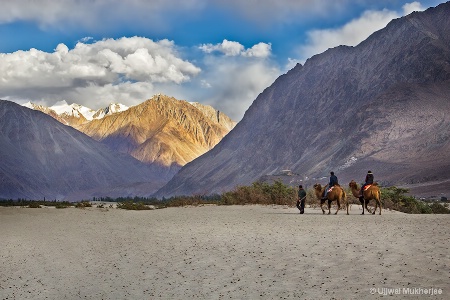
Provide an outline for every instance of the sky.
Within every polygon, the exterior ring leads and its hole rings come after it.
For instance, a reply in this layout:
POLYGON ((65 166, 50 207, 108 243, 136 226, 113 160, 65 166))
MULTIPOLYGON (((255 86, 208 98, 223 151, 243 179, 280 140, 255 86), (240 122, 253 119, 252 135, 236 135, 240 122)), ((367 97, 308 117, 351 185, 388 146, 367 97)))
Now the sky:
POLYGON ((304 64, 307 59, 328 49, 341 45, 356 46, 374 32, 383 28, 393 19, 437 5, 445 1, 428 0, 414 1, 392 0, 276 0, 28 0, 0 0, 0 99, 13 101, 22 104, 29 101, 49 107, 62 100, 96 109, 106 107, 110 103, 120 103, 130 106, 136 105, 160 93, 180 99, 212 106, 239 121, 256 97, 279 77, 299 63, 304 64))

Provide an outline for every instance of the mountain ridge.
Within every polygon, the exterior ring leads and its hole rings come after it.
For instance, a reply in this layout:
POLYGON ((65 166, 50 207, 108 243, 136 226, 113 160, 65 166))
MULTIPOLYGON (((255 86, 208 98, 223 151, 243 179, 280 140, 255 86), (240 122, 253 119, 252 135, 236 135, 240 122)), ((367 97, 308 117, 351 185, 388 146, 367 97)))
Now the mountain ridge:
POLYGON ((214 149, 183 167, 177 175, 155 195, 159 197, 205 193, 220 193, 243 184, 249 184, 262 176, 279 172, 284 167, 304 176, 303 183, 309 185, 320 178, 327 178, 330 171, 335 170, 342 184, 354 179, 362 178, 369 169, 375 172, 376 179, 386 185, 403 185, 450 178, 450 124, 449 117, 441 112, 449 111, 450 61, 450 20, 450 2, 423 12, 416 12, 405 17, 393 20, 383 29, 374 33, 367 39, 355 47, 341 46, 330 49, 307 60, 303 66, 299 64, 276 80, 257 97, 238 124, 214 149), (423 163, 422 157, 429 159, 423 163))

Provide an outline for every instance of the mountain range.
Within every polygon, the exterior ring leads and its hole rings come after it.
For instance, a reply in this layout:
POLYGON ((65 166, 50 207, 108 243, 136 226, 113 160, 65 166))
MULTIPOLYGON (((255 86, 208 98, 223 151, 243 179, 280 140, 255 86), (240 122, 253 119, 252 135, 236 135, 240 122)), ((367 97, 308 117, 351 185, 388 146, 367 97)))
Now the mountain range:
POLYGON ((128 109, 128 107, 122 104, 118 103, 110 103, 107 107, 96 110, 91 109, 82 105, 74 103, 70 105, 64 100, 58 102, 54 105, 48 107, 30 102, 23 104, 23 106, 27 107, 32 109, 41 111, 53 117, 62 123, 73 127, 79 125, 83 124, 94 119, 100 119, 108 115, 124 111, 128 109))
POLYGON ((194 102, 190 102, 159 94, 138 105, 129 107, 119 103, 111 103, 108 107, 97 110, 93 110, 78 104, 68 104, 63 100, 52 106, 47 107, 29 102, 23 106, 41 111, 53 117, 62 123, 73 127, 108 146, 113 150, 128 154, 145 163, 160 165, 166 176, 173 176, 183 165, 208 151, 222 139, 236 124, 226 115, 210 106, 194 102))
POLYGON ((79 105, 62 102, 50 108, 28 104, 33 110, 3 99, 0 103, 0 198, 64 199, 71 200, 89 199, 93 196, 155 196, 160 198, 178 195, 210 194, 219 193, 260 180, 269 180, 283 174, 296 174, 288 182, 309 187, 316 182, 325 184, 330 171, 334 171, 343 186, 351 180, 362 182, 368 170, 374 171, 376 181, 385 186, 395 185, 410 188, 414 195, 450 195, 450 57, 450 2, 396 19, 355 47, 339 46, 312 57, 280 77, 257 97, 237 125, 222 113, 211 107, 159 95, 130 108, 116 104, 97 112, 79 105))
MULTIPOLYGON (((83 197, 112 195, 111 191, 113 187, 123 187, 122 193, 116 195, 127 195, 125 191, 130 186, 139 187, 146 191, 152 191, 162 186, 167 178, 158 175, 161 171, 154 166, 146 165, 128 155, 119 153, 96 141, 75 129, 65 125, 42 112, 29 109, 9 101, 0 100, 0 194, 0 198, 9 199, 25 198, 30 199, 66 199, 72 195, 83 197), (80 191, 89 191, 89 193, 80 193, 80 191)), ((128 195, 134 195, 137 189, 130 190, 128 195)), ((80 198, 74 197, 78 200, 87 198, 80 198)))
POLYGON ((1 100, 0 111, 2 115, 0 137, 2 148, 0 152, 1 161, 0 170, 0 198, 54 199, 77 200, 95 197, 148 196, 164 185, 182 166, 210 149, 235 126, 235 122, 222 113, 209 106, 189 102, 162 95, 156 96, 138 105, 129 107, 119 104, 112 104, 105 108, 95 111, 78 104, 67 104, 64 100, 50 107, 34 104, 30 102, 20 106, 8 101, 1 100))
POLYGON ((335 172, 341 184, 347 185, 350 180, 363 181, 368 170, 374 171, 376 181, 386 186, 393 185, 408 187, 416 194, 439 195, 450 191, 450 2, 391 21, 385 28, 372 34, 369 38, 355 47, 341 46, 330 49, 307 60, 304 65, 299 64, 278 79, 257 97, 235 128, 212 150, 184 166, 156 195, 160 197, 165 196, 220 193, 240 185, 250 184, 264 176, 278 173, 284 169, 289 169, 302 177, 297 183, 302 183, 308 187, 317 182, 325 184, 331 170, 335 172))

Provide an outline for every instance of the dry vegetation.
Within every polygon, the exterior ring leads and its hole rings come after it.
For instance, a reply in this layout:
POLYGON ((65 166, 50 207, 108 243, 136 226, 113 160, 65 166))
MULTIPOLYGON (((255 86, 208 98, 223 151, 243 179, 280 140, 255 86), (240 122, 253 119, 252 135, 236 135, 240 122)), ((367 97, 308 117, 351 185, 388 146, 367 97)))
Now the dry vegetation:
MULTIPOLYGON (((261 182, 256 182, 249 186, 238 186, 234 190, 218 195, 211 195, 179 196, 161 200, 154 198, 144 198, 140 197, 128 198, 96 198, 97 201, 116 202, 119 209, 136 210, 144 210, 159 209, 169 207, 192 206, 198 206, 210 204, 219 205, 246 205, 250 204, 295 206, 297 198, 297 189, 293 187, 286 185, 279 181, 276 181, 272 184, 261 182)), ((407 196, 408 190, 406 189, 394 187, 381 188, 382 201, 382 205, 384 209, 394 210, 414 214, 446 214, 450 212, 447 204, 435 202, 431 204, 421 201, 411 196, 407 196)), ((34 208, 39 208, 43 206, 53 206, 57 208, 64 208, 74 206, 78 208, 84 208, 92 206, 90 202, 85 200, 76 203, 52 201, 34 201, 19 199, 17 201, 9 200, 0 200, 0 206, 18 206, 34 208)), ((308 188, 307 192, 306 205, 313 208, 320 207, 313 190, 308 188)), ((359 200, 352 196, 350 191, 346 189, 347 199, 350 205, 360 205, 359 200)), ((102 204, 96 207, 104 208, 102 204)))

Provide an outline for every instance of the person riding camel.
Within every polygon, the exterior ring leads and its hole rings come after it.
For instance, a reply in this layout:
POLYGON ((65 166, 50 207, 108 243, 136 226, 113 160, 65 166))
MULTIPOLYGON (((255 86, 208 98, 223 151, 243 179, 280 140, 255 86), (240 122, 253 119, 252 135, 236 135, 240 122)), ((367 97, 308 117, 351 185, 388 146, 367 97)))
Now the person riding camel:
POLYGON ((338 185, 338 179, 336 175, 335 175, 333 171, 331 172, 330 173, 330 180, 328 185, 326 186, 325 187, 323 198, 323 200, 326 200, 329 189, 336 185, 338 185))
POLYGON ((364 188, 368 185, 369 185, 373 184, 374 180, 374 176, 372 172, 369 170, 367 174, 365 179, 365 183, 361 186, 360 196, 360 200, 363 200, 363 194, 364 188))

